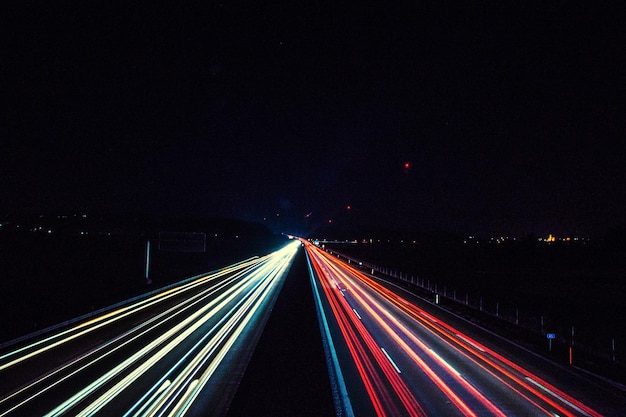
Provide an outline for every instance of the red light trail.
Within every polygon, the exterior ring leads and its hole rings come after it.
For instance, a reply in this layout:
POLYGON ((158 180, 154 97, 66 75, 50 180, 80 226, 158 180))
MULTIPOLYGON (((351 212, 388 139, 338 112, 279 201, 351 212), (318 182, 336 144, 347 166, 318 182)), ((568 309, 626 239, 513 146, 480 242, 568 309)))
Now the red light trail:
MULTIPOLYGON (((362 272, 307 242, 306 249, 314 272, 328 304, 329 315, 336 321, 341 337, 335 338, 337 345, 344 343, 367 394, 374 413, 379 416, 392 415, 408 415, 421 416, 437 414, 472 416, 504 416, 513 414, 559 416, 601 416, 598 412, 465 333, 434 316, 362 272), (443 399, 443 405, 428 399, 436 395, 443 399)), ((349 363, 341 366, 349 369, 349 363)))

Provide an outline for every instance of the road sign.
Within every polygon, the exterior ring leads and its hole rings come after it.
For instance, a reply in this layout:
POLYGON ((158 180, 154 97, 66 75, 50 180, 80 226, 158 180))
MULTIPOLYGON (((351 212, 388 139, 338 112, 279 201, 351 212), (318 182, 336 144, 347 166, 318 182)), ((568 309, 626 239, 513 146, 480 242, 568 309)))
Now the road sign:
POLYGON ((202 232, 163 232, 159 232, 159 245, 158 247, 160 251, 181 252, 206 252, 206 234, 202 232))

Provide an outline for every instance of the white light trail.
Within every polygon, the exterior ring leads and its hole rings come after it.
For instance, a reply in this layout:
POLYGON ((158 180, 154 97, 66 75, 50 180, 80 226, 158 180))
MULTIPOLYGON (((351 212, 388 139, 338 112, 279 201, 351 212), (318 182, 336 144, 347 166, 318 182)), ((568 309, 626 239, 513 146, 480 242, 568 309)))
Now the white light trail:
POLYGON ((99 346, 95 349, 80 356, 10 395, 0 400, 0 404, 29 390, 36 392, 0 415, 1 417, 41 395, 73 376, 102 360, 141 337, 172 320, 197 304, 204 301, 206 297, 213 295, 216 291, 241 278, 245 271, 236 274, 224 281, 186 300, 182 303, 159 314, 124 333, 99 346), (95 358, 62 377, 63 372, 78 365, 94 355, 95 358), (100 356, 96 356, 100 352, 104 352, 100 356), (54 380, 57 375, 62 375, 54 380), (154 323, 154 326, 149 326, 154 323))
POLYGON ((526 380, 527 380, 549 394, 558 399, 567 405, 573 408, 579 412, 587 416, 591 416, 592 415, 588 413, 574 404, 569 401, 568 401, 557 394, 551 390, 531 378, 527 377, 526 376, 526 380))
POLYGON ((0 357, 0 372, 65 345, 86 335, 116 323, 137 323, 122 319, 148 309, 157 309, 168 300, 167 309, 160 311, 109 340, 80 355, 0 400, 0 406, 10 401, 14 403, 8 409, 0 410, 0 417, 13 412, 55 387, 72 379, 80 378, 79 374, 99 363, 106 364, 105 360, 128 350, 129 354, 116 363, 107 364, 107 370, 46 414, 50 417, 68 413, 78 416, 90 416, 102 410, 136 382, 157 375, 156 382, 124 415, 183 415, 237 341, 246 336, 250 324, 263 310, 265 315, 269 311, 265 306, 286 275, 300 242, 293 242, 282 249, 264 257, 243 262, 209 275, 202 276, 115 309, 0 357), (156 364, 173 354, 188 338, 193 338, 194 345, 164 371, 156 371, 156 364))
MULTIPOLYGON (((71 328, 24 347, 0 356, 1 361, 42 345, 44 346, 6 363, 0 364, 0 371, 1 371, 23 361, 89 333, 102 327, 113 323, 131 314, 136 313, 157 303, 179 294, 179 292, 188 290, 204 283, 208 280, 213 280, 230 272, 227 268, 217 274, 203 277, 195 281, 179 287, 172 288, 146 299, 132 305, 109 312, 71 328)), ((237 268, 243 269, 249 266, 249 263, 237 265, 237 268)))

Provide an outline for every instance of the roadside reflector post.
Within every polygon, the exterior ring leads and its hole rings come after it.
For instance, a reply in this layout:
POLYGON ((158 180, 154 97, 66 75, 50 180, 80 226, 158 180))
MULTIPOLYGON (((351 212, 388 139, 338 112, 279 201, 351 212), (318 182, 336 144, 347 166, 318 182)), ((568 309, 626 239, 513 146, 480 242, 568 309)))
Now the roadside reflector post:
POLYGON ((615 349, 615 338, 612 338, 612 362, 614 363, 616 362, 615 349))

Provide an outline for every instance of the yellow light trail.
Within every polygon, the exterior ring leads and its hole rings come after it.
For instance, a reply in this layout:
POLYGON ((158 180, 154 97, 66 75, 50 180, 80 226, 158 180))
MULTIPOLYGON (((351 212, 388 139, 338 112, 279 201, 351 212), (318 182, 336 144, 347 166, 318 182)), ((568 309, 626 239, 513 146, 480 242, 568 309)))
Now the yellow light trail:
POLYGON ((174 400, 178 396, 186 389, 185 394, 174 408, 176 415, 182 415, 188 408, 214 372, 237 339, 244 331, 246 326, 261 306, 263 302, 273 289, 276 282, 283 274, 289 260, 284 258, 282 264, 274 265, 274 270, 264 274, 263 279, 240 307, 232 310, 233 315, 224 325, 220 326, 220 330, 188 364, 180 373, 178 377, 160 394, 160 398, 151 399, 152 404, 150 408, 143 407, 136 412, 134 416, 153 416, 168 409, 174 400), (212 361, 203 375, 198 378, 197 374, 228 335, 229 338, 212 361), (194 389, 184 388, 193 383, 194 389))
MULTIPOLYGON (((202 284, 208 280, 213 280, 230 272, 227 268, 217 274, 203 277, 195 281, 182 286, 170 289, 135 304, 112 311, 78 325, 74 327, 51 336, 40 341, 0 356, 1 361, 29 350, 41 345, 42 347, 8 362, 0 364, 0 371, 68 342, 102 327, 113 323, 131 314, 136 313, 157 303, 179 294, 181 291, 185 291, 202 284), (85 328, 85 330, 80 331, 78 330, 85 328), (71 335, 64 338, 61 337, 71 335)), ((242 269, 248 266, 248 264, 242 264, 237 267, 242 269)))
POLYGON ((69 413, 78 416, 95 415, 166 358, 175 353, 175 349, 184 341, 193 339, 195 346, 183 354, 129 410, 126 415, 161 415, 167 411, 172 415, 182 415, 188 410, 235 343, 244 336, 251 323, 286 275, 299 245, 295 241, 281 250, 260 258, 249 260, 164 290, 64 330, 24 347, 0 356, 0 373, 97 330, 116 323, 125 318, 195 289, 201 290, 162 311, 44 375, 0 400, 0 406, 10 401, 17 402, 5 410, 0 410, 0 417, 17 411, 26 404, 98 363, 105 363, 104 359, 129 348, 134 349, 118 362, 109 365, 107 370, 48 412, 45 416, 57 416, 69 413), (139 343, 140 339, 148 337, 148 341, 139 343))
MULTIPOLYGON (((186 310, 192 307, 231 282, 238 280, 246 273, 247 269, 237 273, 227 280, 188 299, 184 300, 183 304, 173 307, 157 315, 151 319, 116 337, 88 352, 65 364, 32 383, 18 390, 6 397, 0 399, 1 404, 29 390, 36 392, 32 395, 13 407, 0 414, 0 417, 43 394, 66 380, 109 356, 140 337, 182 314, 186 310), (60 374, 93 356, 95 358, 59 379, 53 380, 55 376, 60 374), (105 352, 99 356, 96 356, 100 351, 105 352), (156 325, 149 327, 151 323, 156 323, 156 325), (116 344, 126 338, 124 342, 116 344)), ((191 289, 197 285, 192 285, 186 288, 191 289)), ((206 281, 205 277, 197 281, 206 281)))

